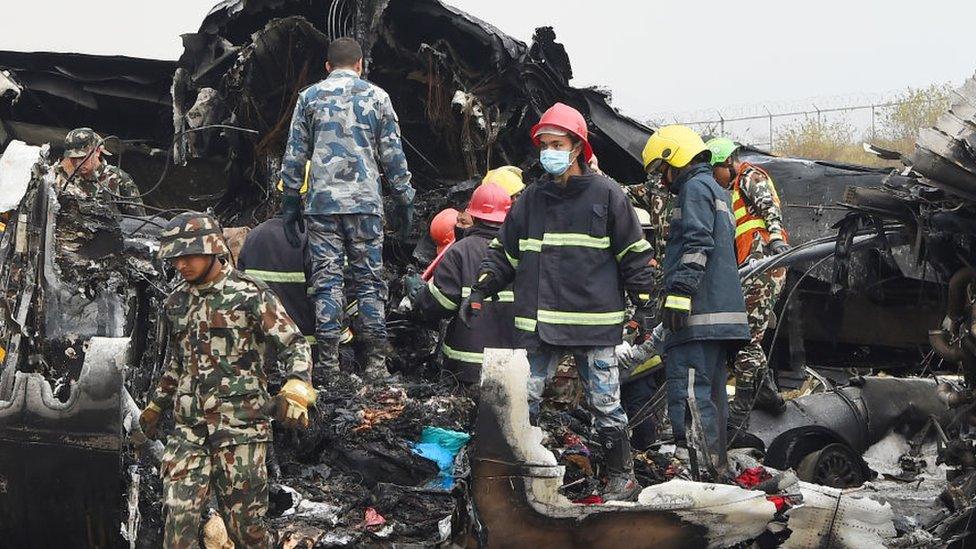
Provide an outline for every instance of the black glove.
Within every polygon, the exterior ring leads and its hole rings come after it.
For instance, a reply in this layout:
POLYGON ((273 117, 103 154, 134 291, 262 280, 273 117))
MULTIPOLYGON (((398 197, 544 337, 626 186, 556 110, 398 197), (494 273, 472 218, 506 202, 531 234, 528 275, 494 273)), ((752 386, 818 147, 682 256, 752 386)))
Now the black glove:
POLYGON ((401 241, 406 240, 410 233, 413 221, 414 207, 412 203, 406 204, 397 204, 394 209, 393 214, 393 224, 398 237, 401 241))
POLYGON ((691 313, 691 298, 685 295, 670 293, 665 297, 665 302, 661 310, 661 316, 663 327, 673 333, 677 332, 686 327, 691 313))
POLYGON ((775 255, 779 255, 784 253, 790 250, 792 248, 783 240, 779 239, 775 239, 770 241, 768 245, 772 254, 775 255))
POLYGON ((483 307, 483 303, 486 296, 482 290, 478 288, 473 288, 469 296, 463 299, 459 307, 458 316, 461 321, 466 327, 470 329, 472 320, 479 315, 483 307))
POLYGON ((417 295, 426 284, 422 279, 420 275, 414 273, 406 276, 403 280, 403 286, 406 297, 412 302, 415 300, 417 295))
POLYGON ((653 308, 651 299, 649 294, 636 294, 631 296, 635 306, 634 320, 639 326, 643 333, 650 333, 656 325, 657 316, 653 308))
POLYGON ((286 239, 293 248, 297 248, 301 247, 301 240, 298 232, 304 233, 305 227, 302 211, 302 201, 301 197, 297 192, 286 190, 282 196, 282 202, 281 207, 283 222, 283 228, 286 239))

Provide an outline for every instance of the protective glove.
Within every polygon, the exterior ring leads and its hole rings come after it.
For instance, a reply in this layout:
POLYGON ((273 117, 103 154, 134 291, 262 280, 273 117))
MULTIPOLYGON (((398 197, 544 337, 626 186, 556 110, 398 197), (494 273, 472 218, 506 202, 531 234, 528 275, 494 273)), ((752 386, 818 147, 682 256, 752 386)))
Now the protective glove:
POLYGON ((686 327, 690 316, 691 308, 691 297, 684 295, 673 293, 666 295, 665 302, 661 310, 661 317, 664 328, 673 332, 677 332, 686 327))
POLYGON ((459 307, 458 316, 461 321, 467 328, 471 329, 471 321, 481 313, 486 295, 481 289, 473 288, 469 296, 463 299, 459 307))
POLYGON ((158 425, 161 415, 161 409, 155 404, 150 402, 142 412, 139 417, 139 425, 146 437, 150 439, 156 439, 158 434, 158 425))
POLYGON ((301 247, 301 240, 298 232, 305 232, 305 226, 302 211, 302 201, 301 197, 297 192, 289 190, 285 190, 282 196, 282 202, 281 207, 283 222, 283 228, 286 239, 293 248, 297 248, 301 247))
POLYGON ((790 250, 792 248, 784 240, 778 239, 774 239, 769 242, 769 246, 770 250, 773 255, 779 255, 784 253, 790 250))
POLYGON ((634 320, 640 327, 642 333, 650 333, 657 323, 656 315, 651 302, 650 295, 645 293, 639 293, 631 296, 635 306, 634 320))
POLYGON ((393 224, 398 237, 401 241, 406 240, 409 235, 412 228, 414 209, 412 202, 404 204, 396 204, 393 213, 393 224))
POLYGON ((426 285, 419 274, 414 273, 406 276, 403 281, 403 286, 406 297, 412 302, 415 300, 421 289, 426 285))
POLYGON ((276 402, 275 418, 288 429, 307 428, 309 424, 308 406, 316 401, 317 394, 313 387, 307 382, 292 378, 287 381, 275 398, 276 402))

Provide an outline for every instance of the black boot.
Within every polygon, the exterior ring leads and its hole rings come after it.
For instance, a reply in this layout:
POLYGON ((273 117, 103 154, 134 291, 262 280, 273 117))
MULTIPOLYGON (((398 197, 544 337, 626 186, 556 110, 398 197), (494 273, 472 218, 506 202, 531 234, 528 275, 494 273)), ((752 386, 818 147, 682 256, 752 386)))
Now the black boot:
POLYGON ((312 375, 313 386, 319 388, 328 386, 329 382, 340 374, 339 363, 339 339, 316 336, 316 340, 318 359, 313 368, 312 375))
POLYGON ((767 372, 760 381, 757 390, 755 408, 760 409, 778 415, 786 410, 786 403, 778 391, 772 379, 771 375, 767 372))
POLYGON ((736 430, 747 430, 749 425, 749 414, 754 404, 755 396, 755 392, 751 384, 741 384, 737 382, 735 395, 733 400, 729 406, 728 428, 730 433, 736 430))
POLYGON ((602 495, 605 501, 633 501, 641 489, 635 477, 633 470, 633 459, 629 439, 625 428, 611 429, 601 429, 599 433, 604 444, 607 469, 608 473, 606 486, 602 495))
POLYGON ((365 348, 365 358, 364 379, 370 381, 377 381, 386 380, 392 378, 386 365, 386 360, 389 350, 389 345, 387 340, 383 338, 366 337, 364 336, 362 340, 365 348))

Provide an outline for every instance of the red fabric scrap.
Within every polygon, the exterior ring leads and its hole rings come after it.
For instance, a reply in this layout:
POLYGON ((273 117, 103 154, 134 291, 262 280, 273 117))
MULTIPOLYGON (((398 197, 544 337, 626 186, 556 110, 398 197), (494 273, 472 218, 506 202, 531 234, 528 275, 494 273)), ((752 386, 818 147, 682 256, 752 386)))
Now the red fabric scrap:
POLYGON ((368 528, 376 527, 385 525, 386 519, 381 515, 372 507, 365 508, 365 517, 363 525, 368 528))
POLYGON ((604 500, 600 495, 593 494, 577 499, 572 502, 578 504, 592 505, 603 504, 604 500))
POLYGON ((773 503, 776 508, 776 512, 782 512, 786 509, 788 505, 788 501, 786 497, 782 496, 767 496, 767 500, 773 503))
POLYGON ((766 469, 761 466, 757 466, 745 470, 735 479, 735 483, 741 487, 747 489, 752 488, 765 481, 773 477, 766 469))

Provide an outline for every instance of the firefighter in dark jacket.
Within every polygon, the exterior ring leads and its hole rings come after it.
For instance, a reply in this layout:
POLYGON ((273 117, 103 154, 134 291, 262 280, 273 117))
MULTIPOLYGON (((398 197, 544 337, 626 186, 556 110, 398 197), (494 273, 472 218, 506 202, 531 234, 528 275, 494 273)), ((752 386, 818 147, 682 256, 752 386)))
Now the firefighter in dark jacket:
POLYGON ((638 295, 646 308, 654 278, 649 264, 651 247, 644 237, 635 212, 618 183, 587 166, 593 155, 582 114, 568 106, 557 102, 532 129, 532 140, 540 150, 540 162, 548 175, 535 184, 528 186, 515 204, 481 268, 478 280, 459 312, 462 320, 476 316, 486 299, 514 281, 516 344, 527 349, 530 368, 528 387, 530 414, 537 417, 544 387, 563 355, 572 354, 586 390, 588 404, 607 455, 608 482, 604 490, 604 499, 631 499, 638 491, 627 432, 627 416, 621 406, 618 369, 614 349, 622 340, 625 311, 624 289, 638 295))
POLYGON ((668 409, 679 457, 687 453, 686 427, 694 418, 686 416, 686 408, 694 396, 703 433, 713 462, 719 469, 725 465, 728 404, 726 389, 728 356, 748 341, 750 337, 742 290, 737 270, 734 242, 734 225, 729 194, 714 180, 709 162, 710 153, 699 135, 686 126, 673 125, 660 128, 649 138, 643 151, 643 162, 648 173, 660 173, 664 184, 675 197, 664 257, 664 304, 661 312, 664 328, 670 332, 665 338, 664 349, 668 391, 668 409))
MULTIPOLYGON (((456 316, 461 300, 469 295, 478 275, 481 263, 488 252, 489 242, 494 239, 511 206, 511 200, 507 192, 497 185, 489 184, 477 187, 466 210, 475 224, 464 232, 464 237, 452 244, 434 270, 432 279, 419 291, 414 305, 423 318, 431 320, 456 316)), ((514 330, 513 291, 503 289, 494 299, 485 300, 483 311, 467 326, 454 317, 448 326, 442 347, 445 368, 458 377, 461 382, 468 386, 479 382, 484 348, 514 348, 514 330)))
MULTIPOLYGON (((312 347, 313 362, 316 358, 315 325, 315 314, 308 293, 307 274, 311 270, 305 251, 307 241, 305 233, 298 233, 302 245, 298 248, 294 248, 289 245, 284 235, 282 216, 280 214, 267 220, 255 227, 248 233, 237 259, 237 269, 252 277, 264 281, 281 301, 287 313, 296 324, 302 334, 312 347)), ((307 177, 301 191, 303 195, 307 189, 307 177)), ((283 187, 279 181, 279 191, 283 187)))

